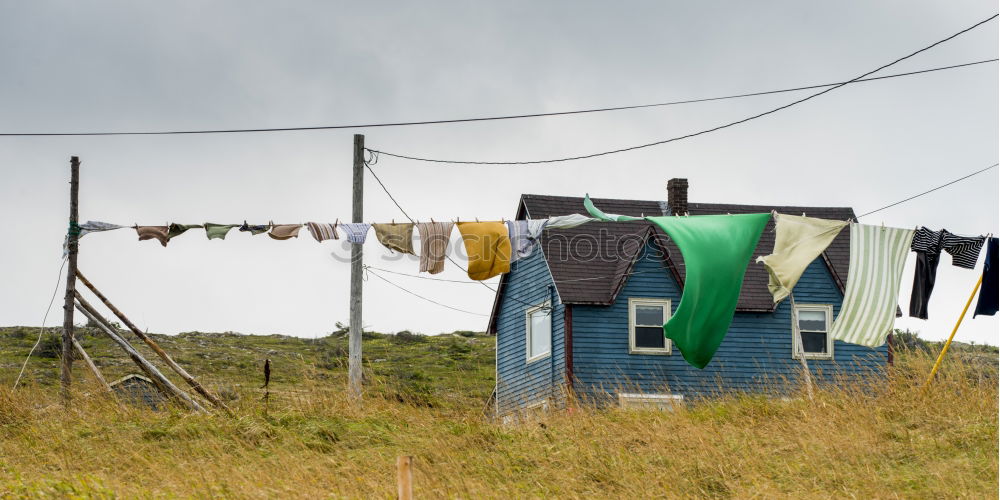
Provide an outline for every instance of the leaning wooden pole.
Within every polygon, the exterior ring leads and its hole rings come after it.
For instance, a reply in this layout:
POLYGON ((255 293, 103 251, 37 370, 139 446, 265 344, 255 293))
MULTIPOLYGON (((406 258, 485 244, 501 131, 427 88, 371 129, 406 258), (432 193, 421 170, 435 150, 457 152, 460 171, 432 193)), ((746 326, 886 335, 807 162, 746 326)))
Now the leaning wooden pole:
POLYGON ((179 400, 191 409, 201 412, 206 412, 200 404, 178 388, 153 365, 148 361, 129 343, 115 332, 84 298, 77 292, 75 305, 80 312, 94 323, 116 343, 120 346, 144 373, 160 387, 165 391, 179 400))
POLYGON ((141 330, 133 323, 100 292, 78 269, 77 277, 96 297, 138 337, 144 342, 175 372, 196 391, 217 407, 222 409, 231 414, 231 410, 217 397, 204 388, 197 380, 178 364, 147 334, 141 330))
POLYGON ((111 392, 112 388, 105 379, 96 365, 86 352, 81 344, 74 338, 72 341, 75 349, 85 363, 98 381, 106 391, 111 392))
MULTIPOLYGON (((362 312, 362 284, 363 262, 362 244, 351 244, 350 306, 349 345, 349 361, 348 365, 349 377, 349 395, 356 400, 360 400, 362 392, 362 331, 363 327, 362 312)), ((354 134, 353 164, 352 217, 352 222, 357 223, 363 222, 364 143, 364 135, 354 134)))
POLYGON ((74 300, 79 234, 80 230, 78 222, 79 169, 80 165, 78 156, 71 156, 70 204, 70 211, 67 235, 68 263, 68 269, 64 302, 64 313, 62 339, 61 382, 61 394, 64 406, 70 403, 70 389, 72 378, 72 366, 74 351, 73 341, 74 335, 74 300))
POLYGON ((982 283, 982 274, 978 280, 950 335, 944 345, 924 385, 924 391, 928 388, 933 380, 949 348, 951 343, 973 300, 982 283))

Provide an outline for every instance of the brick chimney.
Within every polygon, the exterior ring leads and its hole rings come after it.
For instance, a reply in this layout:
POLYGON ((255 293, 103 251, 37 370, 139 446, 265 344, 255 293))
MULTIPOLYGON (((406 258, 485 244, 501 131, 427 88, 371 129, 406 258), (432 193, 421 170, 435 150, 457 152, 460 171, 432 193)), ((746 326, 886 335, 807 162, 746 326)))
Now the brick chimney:
POLYGON ((682 215, 688 212, 688 180, 685 178, 673 178, 668 181, 667 186, 667 204, 670 211, 670 215, 682 215))

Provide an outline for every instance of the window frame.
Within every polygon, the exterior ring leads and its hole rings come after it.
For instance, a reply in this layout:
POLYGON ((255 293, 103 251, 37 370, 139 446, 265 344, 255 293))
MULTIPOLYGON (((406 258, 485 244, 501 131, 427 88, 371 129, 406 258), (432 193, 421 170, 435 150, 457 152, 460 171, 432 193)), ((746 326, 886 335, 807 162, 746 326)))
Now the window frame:
POLYGON ((669 338, 664 338, 664 348, 648 348, 636 346, 635 331, 636 326, 648 326, 646 325, 636 325, 636 306, 641 305, 658 305, 662 307, 664 311, 664 323, 668 322, 672 314, 671 308, 672 304, 671 299, 629 297, 628 305, 629 355, 672 355, 672 342, 669 338))
POLYGON ((526 365, 550 357, 552 354, 553 343, 552 336, 552 310, 549 300, 538 305, 529 307, 525 311, 525 353, 526 365), (532 356, 532 328, 531 319, 532 313, 548 309, 549 323, 549 346, 546 352, 532 356))
MULTIPOLYGON (((802 359, 803 355, 807 360, 812 359, 824 360, 825 359, 833 359, 834 355, 834 340, 831 335, 831 330, 833 318, 833 308, 832 304, 802 304, 796 303, 792 308, 792 359, 802 359), (825 313, 826 319, 825 331, 827 344, 827 352, 823 353, 808 353, 804 352, 801 342, 801 333, 799 325, 799 311, 820 311, 825 313)), ((819 332, 816 330, 805 330, 805 332, 819 332)))

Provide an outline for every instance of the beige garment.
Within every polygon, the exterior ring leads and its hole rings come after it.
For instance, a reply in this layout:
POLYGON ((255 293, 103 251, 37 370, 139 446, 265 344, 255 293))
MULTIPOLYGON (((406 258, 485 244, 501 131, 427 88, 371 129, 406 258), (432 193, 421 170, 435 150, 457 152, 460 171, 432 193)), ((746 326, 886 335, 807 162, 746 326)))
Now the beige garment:
POLYGON ((417 223, 416 226, 419 234, 421 246, 420 263, 420 272, 428 272, 431 274, 436 274, 442 272, 444 268, 444 261, 450 237, 453 227, 453 223, 449 222, 432 222, 430 223, 417 223))
POLYGON ((376 236, 379 242, 387 248, 393 251, 397 251, 402 253, 415 254, 413 249, 412 238, 414 223, 403 223, 399 224, 391 223, 387 224, 381 223, 377 223, 372 225, 375 230, 376 236))
POLYGON ((138 236, 140 241, 144 240, 155 239, 160 242, 162 246, 166 247, 169 240, 168 234, 169 228, 168 226, 135 226, 138 236))
POLYGON ((773 253, 767 256, 758 257, 757 262, 765 265, 769 273, 768 288, 776 303, 788 296, 808 266, 831 244, 834 239, 848 223, 844 221, 821 219, 802 216, 779 214, 774 212, 776 238, 773 253))
POLYGON ((298 236, 298 233, 302 226, 301 224, 275 224, 271 223, 271 231, 267 234, 272 238, 278 240, 286 240, 298 236))

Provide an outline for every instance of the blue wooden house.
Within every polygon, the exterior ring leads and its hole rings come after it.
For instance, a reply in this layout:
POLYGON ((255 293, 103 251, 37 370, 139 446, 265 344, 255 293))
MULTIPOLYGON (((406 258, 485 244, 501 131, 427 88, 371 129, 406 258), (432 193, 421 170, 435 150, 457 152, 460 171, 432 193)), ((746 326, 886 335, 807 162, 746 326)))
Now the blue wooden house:
MULTIPOLYGON (((891 344, 874 349, 833 340, 828 333, 841 305, 849 261, 849 231, 843 231, 826 251, 811 264, 793 291, 794 302, 787 299, 775 306, 767 287, 768 276, 763 264, 749 262, 733 323, 710 365, 701 370, 690 366, 662 334, 662 326, 679 304, 684 281, 684 262, 678 249, 663 232, 648 222, 626 223, 589 223, 572 229, 544 230, 539 247, 529 256, 515 261, 500 282, 488 329, 497 336, 497 412, 503 414, 522 409, 564 406, 568 388, 581 399, 600 405, 664 404, 731 391, 780 393, 797 386, 803 373, 801 356, 805 356, 814 383, 822 384, 854 377, 884 376, 886 363, 891 362, 891 344)), ((595 204, 607 212, 634 216, 687 214, 696 215, 778 212, 841 220, 855 217, 852 208, 767 206, 687 203, 687 180, 671 179, 666 201, 595 199, 595 204)), ((517 209, 517 219, 543 218, 574 213, 585 214, 582 198, 524 194, 517 209)), ((774 243, 773 221, 765 230, 753 257, 770 254, 774 243)))

